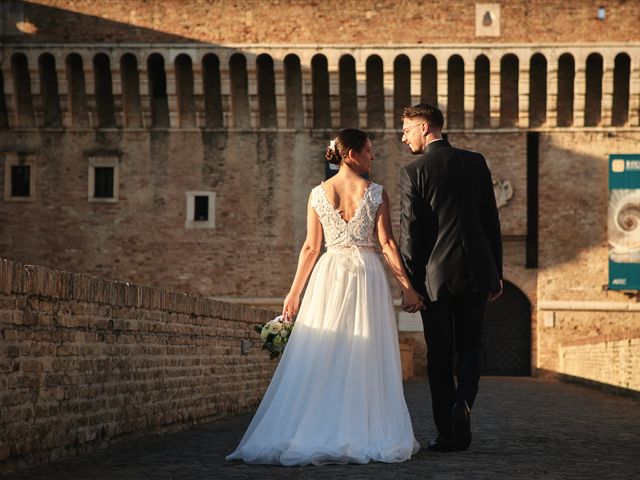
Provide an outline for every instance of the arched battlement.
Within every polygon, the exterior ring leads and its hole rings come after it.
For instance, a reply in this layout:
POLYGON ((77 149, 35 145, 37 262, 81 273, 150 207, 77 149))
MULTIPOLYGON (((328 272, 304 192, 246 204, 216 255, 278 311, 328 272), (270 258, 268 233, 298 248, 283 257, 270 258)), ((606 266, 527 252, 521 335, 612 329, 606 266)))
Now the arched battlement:
POLYGON ((449 46, 345 47, 335 46, 247 47, 119 45, 108 49, 103 46, 6 45, 9 61, 2 64, 6 112, 9 128, 160 128, 156 121, 159 97, 150 96, 151 91, 166 97, 168 120, 161 120, 162 128, 234 128, 239 129, 336 128, 350 124, 373 130, 396 129, 401 105, 424 101, 435 103, 449 115, 448 130, 501 129, 552 129, 558 127, 640 127, 640 47, 630 45, 529 47, 525 46, 449 46), (61 112, 55 113, 56 88, 61 112))

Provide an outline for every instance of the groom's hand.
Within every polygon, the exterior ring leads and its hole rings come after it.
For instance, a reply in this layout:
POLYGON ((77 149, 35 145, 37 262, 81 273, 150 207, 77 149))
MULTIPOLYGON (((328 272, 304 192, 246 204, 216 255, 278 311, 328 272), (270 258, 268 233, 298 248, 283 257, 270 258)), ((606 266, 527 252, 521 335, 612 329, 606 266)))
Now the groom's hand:
POLYGON ((409 313, 414 313, 424 308, 423 298, 424 297, 414 290, 412 289, 404 293, 403 292, 401 306, 403 310, 409 313))

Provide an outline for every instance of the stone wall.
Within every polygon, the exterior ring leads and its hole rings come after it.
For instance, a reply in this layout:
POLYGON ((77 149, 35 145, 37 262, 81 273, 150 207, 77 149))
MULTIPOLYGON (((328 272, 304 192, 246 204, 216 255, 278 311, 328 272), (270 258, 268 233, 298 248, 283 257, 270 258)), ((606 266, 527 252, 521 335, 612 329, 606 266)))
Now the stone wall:
POLYGON ((261 349, 253 326, 271 319, 274 315, 269 312, 164 290, 0 260, 0 471, 83 452, 137 435, 179 428, 221 416, 252 409, 258 404, 277 364, 261 349))

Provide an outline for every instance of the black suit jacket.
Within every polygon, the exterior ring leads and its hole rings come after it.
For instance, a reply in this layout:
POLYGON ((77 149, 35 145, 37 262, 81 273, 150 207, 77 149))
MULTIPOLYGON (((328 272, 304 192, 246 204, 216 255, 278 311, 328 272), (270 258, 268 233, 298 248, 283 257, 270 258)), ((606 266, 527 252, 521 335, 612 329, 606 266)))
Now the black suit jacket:
POLYGON ((433 301, 440 299, 445 287, 454 294, 471 291, 497 291, 502 277, 502 251, 500 227, 491 175, 485 160, 481 154, 454 148, 444 139, 428 144, 424 154, 417 160, 404 167, 401 172, 401 218, 400 249, 412 286, 433 301))

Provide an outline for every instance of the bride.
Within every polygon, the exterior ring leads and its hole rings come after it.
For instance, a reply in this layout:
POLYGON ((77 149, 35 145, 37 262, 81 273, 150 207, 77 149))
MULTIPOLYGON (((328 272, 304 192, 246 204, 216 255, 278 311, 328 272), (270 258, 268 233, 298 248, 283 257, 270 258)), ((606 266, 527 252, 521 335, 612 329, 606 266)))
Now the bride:
POLYGON ((253 419, 236 450, 227 459, 262 464, 297 465, 336 463, 398 462, 407 460, 418 450, 403 392, 398 340, 391 294, 383 265, 374 250, 377 238, 387 264, 402 288, 405 311, 416 311, 422 308, 422 299, 410 285, 391 229, 389 199, 382 186, 363 179, 361 175, 369 173, 374 159, 370 140, 365 132, 355 129, 344 129, 331 143, 326 152, 326 160, 339 166, 339 173, 311 190, 307 212, 307 236, 301 251, 296 273, 290 291, 284 301, 283 316, 292 321, 297 314, 295 326, 272 380, 253 419), (327 250, 316 263, 324 236, 327 250), (299 299, 310 274, 310 278, 302 304, 299 299))

